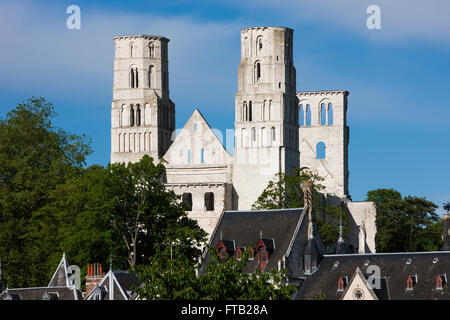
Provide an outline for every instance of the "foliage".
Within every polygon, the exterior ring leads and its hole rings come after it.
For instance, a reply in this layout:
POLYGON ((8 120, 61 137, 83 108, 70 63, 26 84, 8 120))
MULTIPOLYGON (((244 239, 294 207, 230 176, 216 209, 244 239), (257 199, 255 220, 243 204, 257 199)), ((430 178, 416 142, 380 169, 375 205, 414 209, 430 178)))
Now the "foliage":
POLYGON ((349 219, 347 211, 342 209, 340 206, 328 206, 324 207, 325 213, 324 215, 317 215, 317 221, 318 231, 325 249, 326 253, 334 253, 336 248, 337 242, 339 238, 339 233, 341 221, 342 223, 343 238, 346 239, 349 233, 349 219))
POLYGON ((445 203, 444 202, 443 209, 448 213, 450 213, 450 201, 449 201, 445 203))
MULTIPOLYGON (((8 281, 9 286, 21 286, 42 285, 42 280, 47 272, 49 251, 52 247, 48 243, 39 241, 34 235, 35 228, 48 224, 45 218, 41 219, 33 218, 33 213, 39 210, 48 203, 51 190, 71 177, 79 175, 85 162, 86 156, 91 152, 89 139, 84 136, 78 136, 53 126, 52 120, 56 115, 53 106, 42 98, 32 98, 19 105, 7 114, 5 119, 0 119, 0 255, 3 275, 8 281)), ((48 237, 52 236, 51 230, 46 230, 48 237)))
POLYGON ((273 209, 294 208, 300 208, 304 206, 303 192, 301 188, 302 182, 308 181, 312 181, 314 185, 314 192, 321 191, 324 187, 319 183, 324 180, 324 179, 318 175, 311 172, 296 168, 290 174, 282 173, 277 173, 274 180, 269 181, 268 185, 258 198, 256 202, 251 206, 253 210, 273 209))
POLYGON ((440 229, 442 225, 441 220, 435 211, 438 206, 432 202, 420 197, 410 196, 403 197, 398 191, 391 189, 378 189, 367 192, 367 200, 375 202, 377 209, 377 216, 376 223, 377 227, 376 242, 376 248, 377 252, 405 252, 439 250, 442 245, 441 233, 440 229))
POLYGON ((114 233, 116 233, 126 248, 128 266, 133 266, 146 260, 155 253, 157 247, 165 247, 168 243, 175 242, 186 248, 185 254, 189 257, 196 257, 199 253, 197 246, 206 238, 206 233, 198 225, 196 221, 188 218, 183 204, 178 201, 179 197, 172 191, 166 190, 162 180, 165 170, 164 163, 154 164, 153 159, 145 155, 139 162, 126 165, 122 163, 113 164, 108 167, 108 174, 105 187, 110 206, 108 212, 114 233))
POLYGON ((144 282, 144 286, 136 290, 140 297, 146 299, 167 299, 238 300, 284 300, 289 299, 296 290, 295 286, 284 284, 286 269, 279 272, 273 270, 269 273, 262 273, 258 267, 256 273, 252 275, 244 274, 243 269, 249 258, 250 250, 248 249, 243 253, 241 261, 229 256, 226 260, 221 260, 214 248, 209 248, 211 258, 203 273, 197 276, 195 270, 197 266, 183 255, 180 247, 175 247, 170 254, 167 247, 163 252, 159 252, 152 257, 149 265, 137 267, 137 273, 144 282))

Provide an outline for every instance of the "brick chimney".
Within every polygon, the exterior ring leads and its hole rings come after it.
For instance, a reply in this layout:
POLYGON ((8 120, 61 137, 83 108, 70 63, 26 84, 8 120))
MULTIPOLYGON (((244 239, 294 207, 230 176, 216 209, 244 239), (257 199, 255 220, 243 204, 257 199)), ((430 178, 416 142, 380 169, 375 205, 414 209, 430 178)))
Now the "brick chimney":
POLYGON ((443 214, 443 250, 449 250, 450 252, 450 214, 443 214))
POLYGON ((92 263, 94 264, 89 264, 87 265, 86 286, 86 295, 87 295, 100 283, 103 278, 105 274, 102 270, 102 264, 96 263, 92 263))

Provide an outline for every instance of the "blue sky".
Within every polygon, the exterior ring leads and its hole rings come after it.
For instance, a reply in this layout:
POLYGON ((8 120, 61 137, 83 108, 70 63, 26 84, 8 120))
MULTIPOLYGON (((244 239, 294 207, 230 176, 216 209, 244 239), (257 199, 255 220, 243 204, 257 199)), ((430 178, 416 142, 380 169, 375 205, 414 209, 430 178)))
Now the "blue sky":
POLYGON ((85 133, 92 138, 94 151, 87 163, 107 165, 110 155, 110 108, 112 96, 113 36, 131 34, 155 34, 169 37, 170 98, 176 103, 176 126, 182 127, 195 108, 199 108, 211 126, 224 132, 234 126, 234 98, 237 88, 237 69, 240 57, 240 29, 252 26, 286 26, 294 29, 294 61, 297 71, 297 87, 299 91, 312 90, 345 89, 349 91, 348 124, 350 128, 349 162, 350 178, 350 193, 354 200, 364 200, 367 191, 379 188, 395 188, 405 195, 424 196, 442 207, 443 201, 450 201, 450 171, 447 166, 450 158, 450 104, 448 96, 450 92, 450 3, 439 0, 419 1, 351 0, 215 1, 202 0, 148 1, 44 1, 0 0, 0 33, 2 41, 0 53, 0 114, 1 118, 18 103, 32 96, 41 96, 54 103, 58 116, 55 123, 67 130, 79 134, 85 133), (81 8, 81 30, 66 29, 66 8, 74 3, 81 8), (370 30, 366 27, 367 7, 374 4, 381 8, 381 30, 370 30))

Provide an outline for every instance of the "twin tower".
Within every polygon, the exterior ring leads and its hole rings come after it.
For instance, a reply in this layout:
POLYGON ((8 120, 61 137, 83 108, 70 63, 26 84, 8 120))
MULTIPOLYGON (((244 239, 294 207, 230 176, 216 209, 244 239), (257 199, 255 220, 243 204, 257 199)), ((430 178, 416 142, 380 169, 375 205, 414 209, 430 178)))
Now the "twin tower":
MULTIPOLYGON (((231 185, 230 200, 224 199, 225 209, 249 209, 276 173, 289 172, 295 168, 307 168, 318 173, 326 179, 323 183, 329 193, 344 198, 348 193, 347 149, 348 141, 348 128, 345 123, 348 91, 296 92, 296 71, 293 61, 293 29, 281 27, 255 27, 241 30, 241 58, 238 70, 238 91, 235 96, 235 133, 234 154, 227 166, 228 178, 223 181, 231 185), (324 113, 327 121, 323 121, 324 113), (324 149, 319 152, 319 146, 324 149)), ((139 35, 114 37, 115 49, 113 99, 111 113, 111 162, 137 162, 145 153, 157 160, 165 157, 174 140, 175 120, 175 106, 169 97, 168 39, 160 36, 139 35)), ((203 161, 203 151, 198 163, 192 162, 189 148, 189 160, 183 165, 176 165, 179 170, 193 170, 186 177, 196 175, 202 167, 212 166, 213 162, 203 161)), ((186 157, 181 149, 178 153, 182 159, 186 157)))

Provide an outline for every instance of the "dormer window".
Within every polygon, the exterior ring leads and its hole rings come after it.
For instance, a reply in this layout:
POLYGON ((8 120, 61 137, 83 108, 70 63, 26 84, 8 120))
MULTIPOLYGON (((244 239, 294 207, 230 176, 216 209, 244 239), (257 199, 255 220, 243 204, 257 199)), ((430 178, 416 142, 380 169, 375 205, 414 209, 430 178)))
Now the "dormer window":
POLYGON ((240 261, 242 258, 242 254, 246 249, 245 247, 241 247, 237 249, 236 254, 236 259, 240 261))
POLYGON ((417 283, 417 275, 410 275, 407 279, 407 284, 406 289, 409 290, 413 290, 414 285, 417 283))
POLYGON ((260 239, 256 247, 256 251, 257 251, 260 268, 262 270, 264 269, 267 263, 270 258, 271 253, 273 252, 275 248, 274 241, 273 239, 260 239))
POLYGON ((216 248, 217 251, 221 260, 225 260, 227 257, 228 256, 233 256, 235 252, 235 248, 234 241, 232 240, 220 240, 216 248))
POLYGON ((446 274, 442 275, 438 275, 436 279, 436 289, 438 290, 442 290, 444 285, 447 281, 447 279, 446 274))
POLYGON ((336 291, 340 292, 343 292, 346 285, 347 285, 348 281, 348 277, 346 276, 342 277, 340 277, 338 281, 338 290, 336 291))

